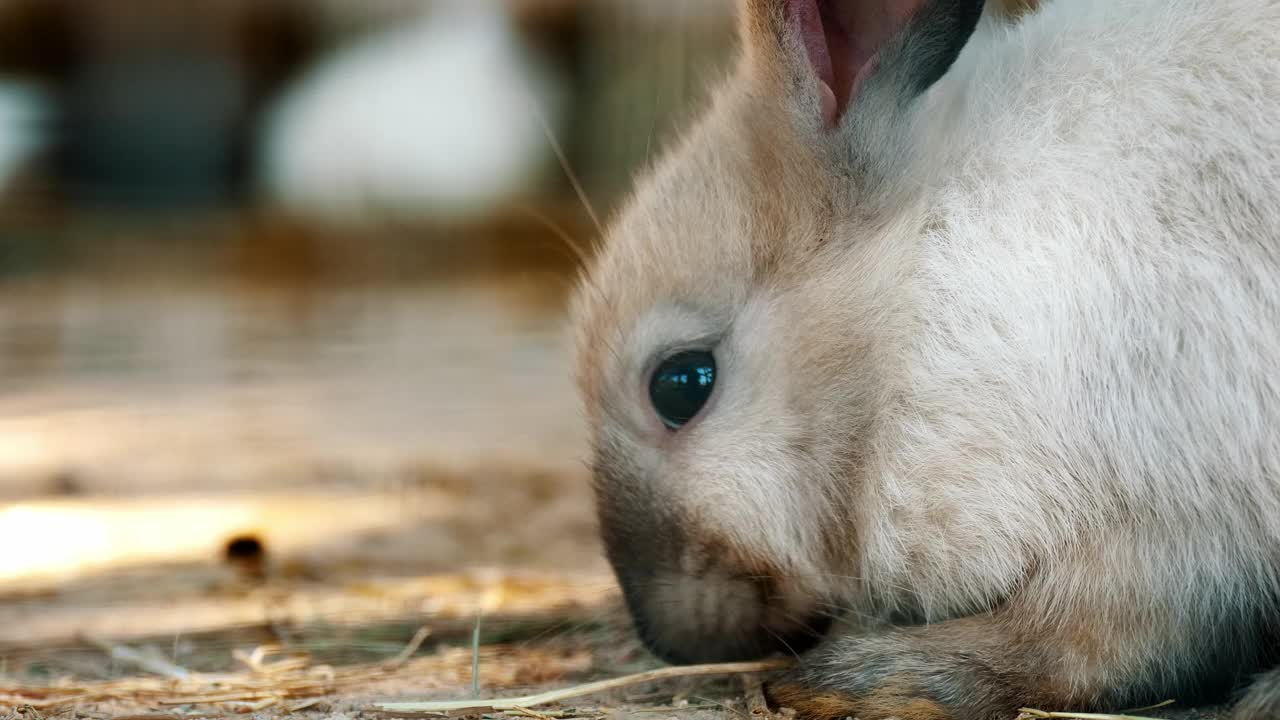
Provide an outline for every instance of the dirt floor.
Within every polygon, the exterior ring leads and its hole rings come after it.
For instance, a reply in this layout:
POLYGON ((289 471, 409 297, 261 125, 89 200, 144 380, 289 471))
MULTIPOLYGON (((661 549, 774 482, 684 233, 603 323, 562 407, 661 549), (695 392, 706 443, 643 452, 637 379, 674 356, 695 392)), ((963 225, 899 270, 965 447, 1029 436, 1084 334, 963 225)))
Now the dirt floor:
MULTIPOLYGON (((524 271, 446 281, 247 283, 172 272, 138 273, 125 276, 31 273, 0 284, 0 500, 0 705, 10 718, 378 717, 377 701, 439 698, 491 698, 611 677, 657 666, 634 641, 597 543, 584 470, 582 431, 569 379, 561 313, 565 277, 524 271)), ((751 714, 740 678, 654 682, 524 714, 536 718, 714 718, 751 714)), ((1209 718, 1214 714, 1166 710, 1162 718, 1209 718)))

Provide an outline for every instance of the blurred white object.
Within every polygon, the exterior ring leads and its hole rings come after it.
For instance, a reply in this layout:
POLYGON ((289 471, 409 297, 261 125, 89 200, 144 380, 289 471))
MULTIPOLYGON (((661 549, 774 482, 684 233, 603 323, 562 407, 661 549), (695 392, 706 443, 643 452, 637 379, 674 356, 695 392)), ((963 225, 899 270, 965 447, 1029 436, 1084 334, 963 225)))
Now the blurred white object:
POLYGON ((45 125, 48 118, 49 108, 48 98, 40 91, 28 84, 9 81, 0 81, 0 194, 4 191, 15 178, 25 163, 36 153, 45 146, 49 139, 45 125))
POLYGON ((279 102, 267 119, 261 164, 264 191, 291 209, 331 216, 354 216, 385 211, 461 215, 482 212, 530 188, 552 157, 546 131, 555 131, 564 106, 565 88, 525 46, 514 30, 506 6, 497 0, 451 0, 430 4, 426 13, 341 51, 313 71, 279 102))

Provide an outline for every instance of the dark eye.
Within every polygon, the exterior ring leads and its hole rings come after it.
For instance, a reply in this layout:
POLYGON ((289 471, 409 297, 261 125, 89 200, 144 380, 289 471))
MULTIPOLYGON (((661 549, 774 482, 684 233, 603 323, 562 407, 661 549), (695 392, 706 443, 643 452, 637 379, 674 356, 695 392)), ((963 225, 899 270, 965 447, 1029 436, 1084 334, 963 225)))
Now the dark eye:
POLYGON ((649 391, 652 404, 662 421, 671 429, 677 429, 693 418, 706 403, 713 390, 716 372, 716 364, 713 355, 706 351, 684 351, 668 358, 659 365, 651 377, 649 391))

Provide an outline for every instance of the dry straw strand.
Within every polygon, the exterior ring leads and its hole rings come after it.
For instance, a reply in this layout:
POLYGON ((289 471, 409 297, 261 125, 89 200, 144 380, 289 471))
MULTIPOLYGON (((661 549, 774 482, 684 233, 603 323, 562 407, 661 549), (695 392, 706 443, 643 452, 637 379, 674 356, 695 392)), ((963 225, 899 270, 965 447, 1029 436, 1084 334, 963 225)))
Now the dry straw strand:
POLYGON ((484 708, 495 711, 519 710, 609 691, 637 684, 682 677, 740 674, 764 672, 784 667, 790 662, 785 660, 769 660, 767 661, 696 665, 677 667, 667 667, 615 678, 583 684, 528 696, 501 699, 421 702, 382 703, 375 706, 377 710, 400 713, 435 713, 484 708))

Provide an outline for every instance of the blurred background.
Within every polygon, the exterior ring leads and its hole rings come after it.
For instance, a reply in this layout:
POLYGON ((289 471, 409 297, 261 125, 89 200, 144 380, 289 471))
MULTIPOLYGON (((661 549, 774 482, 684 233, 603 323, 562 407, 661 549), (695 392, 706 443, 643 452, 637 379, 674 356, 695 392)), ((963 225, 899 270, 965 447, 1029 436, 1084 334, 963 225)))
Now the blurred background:
POLYGON ((563 306, 574 272, 637 170, 665 146, 725 68, 732 46, 732 2, 724 0, 220 0, 0 0, 0 547, 0 678, 117 677, 129 663, 91 661, 103 641, 160 644, 170 661, 199 666, 199 653, 229 628, 257 628, 277 641, 309 623, 472 614, 482 605, 583 601, 610 593, 608 571, 599 556, 585 478, 583 434, 567 361, 563 306))

